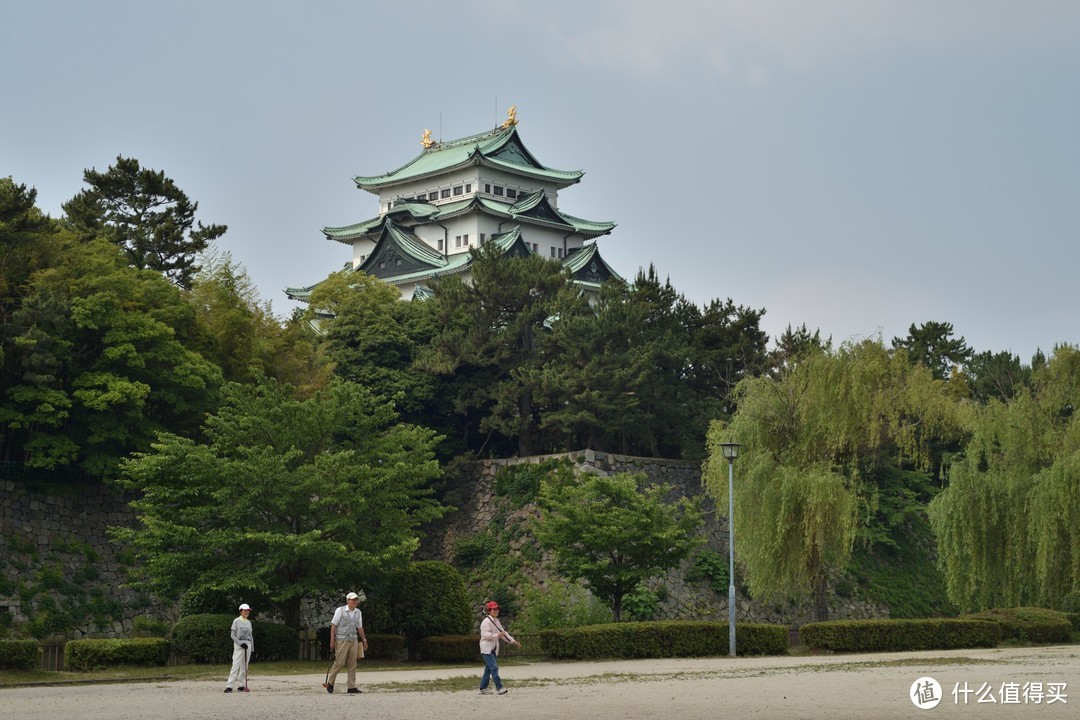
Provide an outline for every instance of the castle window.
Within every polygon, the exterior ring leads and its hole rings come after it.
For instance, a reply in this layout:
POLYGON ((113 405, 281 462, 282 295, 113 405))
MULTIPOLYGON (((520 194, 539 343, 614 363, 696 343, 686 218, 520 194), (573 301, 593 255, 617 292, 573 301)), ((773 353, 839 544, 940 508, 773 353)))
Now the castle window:
POLYGON ((486 235, 484 233, 480 233, 479 238, 479 244, 482 246, 486 239, 486 235))
POLYGON ((441 198, 449 198, 451 193, 451 191, 448 187, 447 189, 443 189, 441 192, 441 198))
POLYGON ((502 196, 504 195, 504 191, 503 187, 499 186, 494 186, 494 194, 497 196, 502 196))
POLYGON ((459 249, 462 245, 462 238, 459 234, 455 239, 455 247, 459 249))
POLYGON ((564 252, 562 248, 559 248, 558 251, 558 258, 560 259, 564 257, 564 252))
POLYGON ((484 192, 490 194, 491 192, 491 185, 489 184, 485 184, 484 187, 484 192))
POLYGON ((536 243, 532 243, 532 249, 534 253, 538 254, 538 244, 536 243))
POLYGON ((444 248, 444 241, 441 237, 440 239, 439 237, 437 245, 438 247, 438 251, 442 252, 444 248))
POLYGON ((516 198, 518 194, 516 190, 508 188, 506 190, 506 196, 510 198, 516 198))
POLYGON ((378 267, 381 269, 385 268, 385 263, 384 261, 380 261, 378 267))
POLYGON ((435 191, 433 192, 429 192, 427 196, 428 200, 434 200, 438 199, 438 193, 439 192, 435 191))
POLYGON ((453 188, 453 194, 454 196, 458 196, 463 194, 463 187, 461 186, 457 186, 453 188))
POLYGON ((465 193, 470 193, 472 192, 472 188, 471 183, 469 183, 465 185, 465 193))
POLYGON ((467 234, 463 235, 463 245, 468 247, 469 243, 469 236, 470 235, 467 234))
POLYGON ((553 245, 550 249, 550 254, 551 258, 556 258, 556 249, 553 245))

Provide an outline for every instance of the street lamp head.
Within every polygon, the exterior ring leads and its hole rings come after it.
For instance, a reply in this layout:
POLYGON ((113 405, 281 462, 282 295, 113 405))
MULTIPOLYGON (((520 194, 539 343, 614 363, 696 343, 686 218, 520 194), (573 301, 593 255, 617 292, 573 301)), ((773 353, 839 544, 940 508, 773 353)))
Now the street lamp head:
POLYGON ((737 458, 741 444, 732 442, 729 442, 720 444, 724 458, 731 460, 737 458))

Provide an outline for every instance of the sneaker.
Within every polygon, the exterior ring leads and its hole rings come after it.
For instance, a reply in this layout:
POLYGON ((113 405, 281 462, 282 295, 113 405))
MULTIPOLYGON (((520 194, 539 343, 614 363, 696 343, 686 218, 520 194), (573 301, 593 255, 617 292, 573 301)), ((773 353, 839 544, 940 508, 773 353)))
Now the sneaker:
POLYGON ((241 692, 247 693, 250 692, 248 688, 246 687, 239 689, 240 693, 241 692))
POLYGON ((488 688, 483 688, 479 690, 479 694, 482 695, 488 695, 492 694, 492 690, 488 688))
POLYGON ((326 690, 327 692, 332 694, 334 691, 334 685, 332 684, 327 684, 326 686, 326 690))
POLYGON ((355 688, 350 688, 347 690, 347 694, 359 694, 363 692, 359 688, 353 687, 355 688))
POLYGON ((503 688, 499 688, 496 693, 496 694, 501 695, 508 693, 508 689, 504 687, 503 688))
POLYGON ((226 687, 224 690, 224 693, 232 693, 233 691, 234 690, 230 687, 226 687))

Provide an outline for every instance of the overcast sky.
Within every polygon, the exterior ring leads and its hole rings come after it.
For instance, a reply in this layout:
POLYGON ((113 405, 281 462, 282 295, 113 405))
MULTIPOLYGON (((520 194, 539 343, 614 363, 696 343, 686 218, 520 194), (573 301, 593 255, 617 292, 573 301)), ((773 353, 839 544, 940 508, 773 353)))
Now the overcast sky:
POLYGON ((280 316, 292 310, 282 288, 313 284, 351 260, 351 248, 325 239, 319 230, 375 217, 377 198, 356 188, 350 178, 393 170, 418 154, 423 129, 446 140, 491 129, 516 104, 522 139, 542 164, 587 172, 581 183, 560 192, 560 208, 571 215, 619 224, 599 245, 606 260, 628 280, 649 264, 698 304, 718 298, 766 311, 762 327, 774 337, 789 324, 819 329, 836 343, 879 335, 888 343, 914 323, 947 322, 977 350, 1011 350, 1027 363, 1035 349, 1080 341, 1080 2, 1045 0, 744 0, 496 0, 341 2, 266 0, 193 2, 9 0, 0 9, 0 54, 5 72, 0 95, 0 174, 37 189, 39 207, 58 218, 63 203, 82 190, 84 168, 106 169, 122 154, 171 177, 199 206, 198 219, 230 227, 218 245, 242 265, 280 316))

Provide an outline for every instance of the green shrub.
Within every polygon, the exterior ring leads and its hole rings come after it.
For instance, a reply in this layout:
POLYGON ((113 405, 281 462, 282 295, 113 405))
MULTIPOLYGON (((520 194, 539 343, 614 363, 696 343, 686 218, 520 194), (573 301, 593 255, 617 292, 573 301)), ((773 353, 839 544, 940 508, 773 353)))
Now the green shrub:
MULTIPOLYGON (((659 621, 655 622, 615 623, 558 630, 548 630, 541 633, 542 648, 548 657, 554 659, 574 659, 696 657, 727 654, 729 646, 728 623, 689 621, 659 621)), ((785 655, 788 648, 788 630, 784 626, 747 623, 737 625, 737 654, 742 655, 785 655)))
POLYGON ((996 647, 1000 637, 1000 630, 993 624, 983 620, 939 618, 935 619, 891 619, 813 622, 800 627, 800 643, 815 649, 845 652, 874 651, 900 651, 984 647, 996 647))
POLYGON ((453 549, 455 562, 463 567, 470 568, 476 568, 495 553, 495 542, 489 531, 484 531, 476 534, 460 537, 455 541, 453 549))
POLYGON ((225 614, 192 614, 181 617, 174 626, 172 632, 173 644, 177 651, 195 663, 224 663, 232 661, 232 642, 230 636, 231 624, 235 616, 225 614))
POLYGON ((368 642, 368 648, 365 654, 366 658, 377 660, 400 661, 403 655, 405 644, 405 639, 402 635, 388 634, 377 634, 369 633, 366 635, 368 642))
POLYGON ((68 669, 76 671, 86 671, 123 665, 146 666, 165 666, 168 655, 168 644, 163 638, 135 638, 131 639, 89 639, 69 641, 65 647, 65 663, 68 669))
MULTIPOLYGON (((265 661, 276 660, 294 660, 298 659, 299 644, 297 632, 283 624, 264 621, 254 621, 252 624, 256 650, 258 659, 265 661)), ((226 630, 226 635, 228 635, 232 620, 226 630)), ((229 647, 231 652, 232 646, 230 641, 229 647)))
POLYGON ((654 617, 659 608, 660 602, 658 595, 643 584, 639 583, 632 591, 622 597, 622 608, 625 614, 625 618, 631 620, 648 620, 654 617))
POLYGON ((1080 613, 1080 591, 1075 591, 1066 594, 1063 600, 1061 608, 1063 612, 1070 613, 1080 613))
POLYGON ((563 629, 597 624, 610 623, 612 619, 612 610, 581 585, 569 585, 559 582, 551 582, 542 588, 530 587, 525 590, 524 608, 515 621, 515 631, 523 633, 536 633, 550 629, 563 629))
POLYGON ((464 581, 460 573, 450 565, 437 561, 418 561, 409 565, 398 588, 391 620, 397 625, 386 629, 397 630, 406 637, 410 659, 416 659, 421 638, 438 635, 461 634, 471 631, 472 617, 464 581))
POLYGON ((1074 631, 1080 631, 1080 612, 1067 612, 1069 613, 1064 613, 1066 617, 1070 622, 1074 631))
POLYGON ((695 557, 686 577, 687 580, 693 582, 707 580, 712 590, 718 593, 725 593, 728 587, 729 563, 728 558, 713 550, 703 548, 695 557))
POLYGON ((143 616, 139 616, 133 619, 133 629, 137 637, 168 637, 170 627, 168 622, 160 619, 143 616))
POLYGON ((0 639, 0 669, 31 670, 38 668, 40 664, 41 648, 36 640, 22 640, 0 639))
POLYGON ((478 663, 482 661, 479 649, 479 640, 477 636, 467 635, 460 636, 433 636, 424 638, 419 642, 418 653, 419 659, 433 662, 450 663, 478 663))
MULTIPOLYGON (((173 644, 177 651, 196 663, 223 663, 231 661, 233 648, 230 632, 235 615, 217 614, 198 614, 181 617, 172 630, 173 644)), ((299 643, 296 631, 281 624, 262 621, 252 621, 257 657, 262 660, 295 660, 298 656, 299 643)))
POLYGON ((994 621, 1001 626, 1001 640, 1017 639, 1015 640, 1044 643, 1069 642, 1071 635, 1072 625, 1067 616, 1062 612, 1041 608, 1024 607, 1020 608, 994 609, 963 615, 964 618, 994 621))
POLYGON ((557 460, 545 460, 538 463, 527 462, 503 467, 496 473, 494 491, 496 495, 509 498, 518 508, 529 503, 535 502, 539 494, 541 481, 565 462, 557 460))

